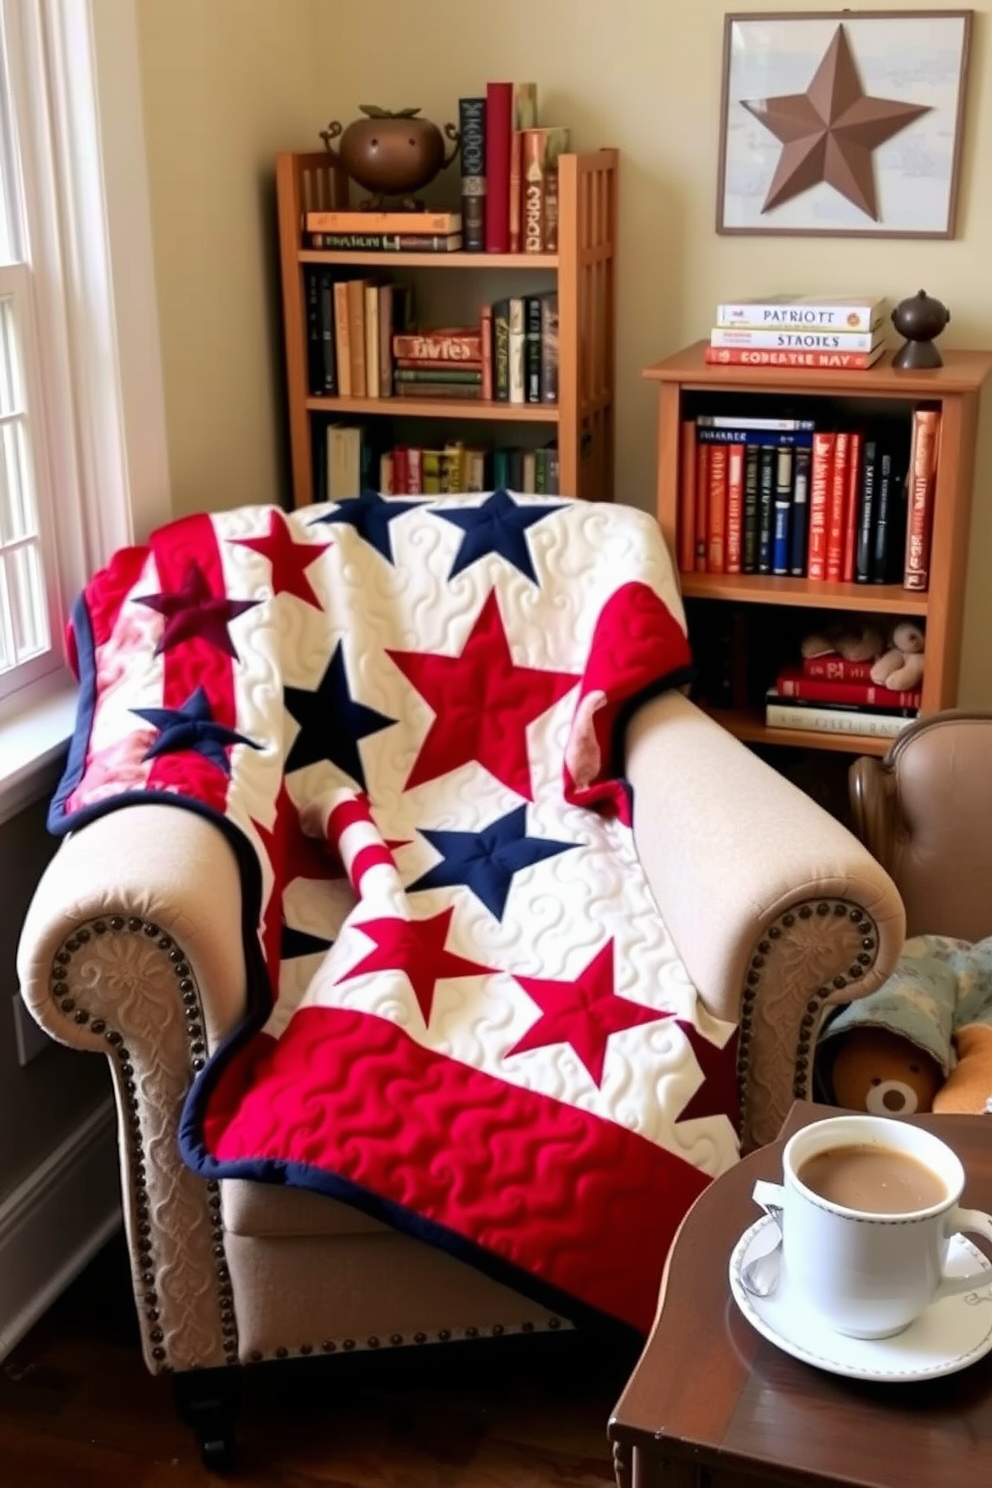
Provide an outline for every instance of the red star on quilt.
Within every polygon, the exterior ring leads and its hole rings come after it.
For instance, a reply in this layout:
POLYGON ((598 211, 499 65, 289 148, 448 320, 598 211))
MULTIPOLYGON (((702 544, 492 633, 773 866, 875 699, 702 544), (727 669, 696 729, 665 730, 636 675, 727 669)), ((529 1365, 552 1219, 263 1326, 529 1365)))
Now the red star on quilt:
POLYGON ((155 651, 156 655, 180 643, 198 638, 208 642, 235 659, 239 657, 228 632, 228 626, 233 619, 257 604, 258 600, 233 600, 224 595, 213 595, 207 579, 196 560, 190 559, 179 591, 141 597, 136 600, 164 616, 165 624, 155 651))
POLYGON ((232 543, 250 548, 271 562, 273 594, 287 593, 297 597, 318 610, 323 607, 304 571, 332 544, 294 543, 288 524, 280 514, 274 511, 269 514, 269 531, 262 536, 254 538, 230 539, 232 543))
POLYGON ((703 1082, 677 1117, 678 1122, 717 1115, 725 1115, 735 1122, 739 1106, 737 1075, 738 1038, 735 1031, 721 1047, 710 1041, 693 1024, 679 1019, 677 1023, 687 1037, 703 1076, 703 1082))
POLYGON ((506 1054, 514 1054, 559 1043, 569 1044, 598 1087, 602 1083, 608 1039, 612 1034, 669 1016, 656 1009, 637 1004, 615 994, 613 970, 613 940, 599 950, 574 983, 515 975, 515 979, 542 1009, 542 1015, 506 1054))
POLYGON ((444 948, 454 907, 450 907, 434 917, 416 920, 393 918, 372 919, 355 926, 374 942, 375 948, 338 980, 342 982, 366 973, 399 970, 408 978, 423 1016, 425 1025, 429 1025, 436 981, 446 978, 458 978, 484 974, 494 969, 474 962, 444 948))
POLYGON ((532 796, 526 733, 527 727, 578 683, 577 675, 516 665, 512 659, 494 591, 490 592, 459 656, 389 650, 388 655, 434 711, 434 716, 405 786, 409 789, 436 778, 475 760, 501 782, 529 800, 532 796))
POLYGON ((275 818, 271 829, 252 817, 252 824, 257 832, 276 879, 276 886, 267 903, 264 915, 262 940, 265 959, 274 986, 277 982, 282 940, 282 891, 297 877, 320 880, 340 879, 345 876, 340 860, 324 841, 307 836, 303 831, 297 808, 283 781, 276 802, 275 818))

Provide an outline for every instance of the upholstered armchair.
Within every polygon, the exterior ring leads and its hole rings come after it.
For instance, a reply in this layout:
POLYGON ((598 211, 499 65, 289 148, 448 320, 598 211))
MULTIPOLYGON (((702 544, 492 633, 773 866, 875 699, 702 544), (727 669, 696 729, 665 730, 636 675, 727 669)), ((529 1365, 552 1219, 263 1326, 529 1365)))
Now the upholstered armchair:
MULTIPOLYGON (((145 1361, 152 1371, 173 1373, 208 1460, 221 1464, 231 1447, 229 1365, 331 1352, 441 1342, 567 1326, 584 1316, 554 1302, 562 1293, 513 1285, 514 1271, 476 1264, 479 1256, 337 1181, 306 1192, 289 1163, 274 1183, 204 1158, 190 1134, 190 1100, 220 1051, 238 1050, 257 1010, 260 898, 272 889, 269 861, 254 844, 247 873, 245 842, 264 813, 260 786, 242 829, 215 817, 173 780, 156 797, 136 763, 158 760, 167 728, 209 785, 237 786, 242 768, 258 771, 283 758, 282 693, 273 702, 261 656, 280 632, 271 607, 282 603, 294 658, 307 652, 306 627, 333 603, 334 583, 350 584, 365 545, 376 549, 354 590, 368 606, 399 581, 406 527, 362 524, 346 503, 290 519, 251 510, 214 518, 211 539, 224 534, 227 597, 210 584, 211 563, 166 580, 170 559, 162 548, 120 556, 76 625, 82 676, 80 716, 91 737, 77 741, 53 816, 97 780, 39 885, 22 934, 19 962, 22 994, 37 1020, 57 1040, 107 1057, 118 1100, 123 1205, 145 1361), (213 685, 213 666, 252 669, 252 694, 224 724, 195 691, 181 708, 150 707, 149 680, 191 646, 198 689, 213 685), (142 720, 138 752, 124 759, 119 689, 135 684, 127 717, 142 720), (278 706, 275 750, 250 709, 278 706), (127 626, 112 631, 107 583, 127 626)), ((606 834, 631 832, 635 860, 666 943, 665 983, 699 999, 700 1018, 735 1059, 734 1124, 745 1149, 772 1138, 794 1098, 809 1094, 815 1036, 828 1007, 868 992, 891 972, 903 940, 904 912, 892 880, 853 835, 689 701, 679 688, 681 607, 653 521, 612 507, 541 515, 531 505, 525 543, 517 497, 489 509, 512 525, 482 533, 454 506, 435 502, 428 539, 418 511, 405 517, 418 562, 437 568, 436 604, 446 583, 456 585, 459 610, 471 611, 474 590, 454 584, 469 571, 487 573, 483 614, 497 593, 504 618, 515 595, 525 616, 551 583, 552 555, 582 556, 583 533, 604 556, 611 604, 617 577, 613 538, 645 568, 631 589, 651 631, 651 648, 674 647, 659 688, 632 688, 614 718, 613 758, 588 720, 609 715, 620 625, 588 710, 564 698, 561 728, 546 738, 564 740, 567 822, 605 813, 606 834)), ((426 882, 401 866, 415 833, 376 830, 372 815, 394 798, 371 777, 390 761, 367 748, 372 719, 404 711, 373 687, 359 720, 366 733, 336 757, 371 779, 344 799, 358 844, 330 831, 342 800, 338 784, 301 822, 337 849, 352 885, 388 897, 426 882)), ((549 898, 541 862, 475 888, 489 903, 482 932, 495 937, 508 894, 540 917, 549 898)), ((609 1076, 589 1051, 560 1067, 590 1090, 568 1113, 586 1113, 609 1076)), ((285 779, 327 782, 326 759, 293 775, 293 729, 285 779)), ((619 971, 636 999, 640 942, 635 938, 619 971)), ((289 670, 285 703, 297 722, 304 711, 298 676, 289 670)), ((509 1052, 520 1060, 539 1056, 527 1034, 509 1052)), ((437 643, 446 658, 465 653, 463 638, 437 643)), ((590 593, 565 627, 581 633, 590 593)), ((534 646, 543 647, 554 624, 540 616, 534 646)), ((460 833, 427 833, 438 851, 460 833)), ((430 892, 450 893, 435 864, 430 892)), ((351 678, 368 679, 366 649, 351 678)), ((520 978, 537 1000, 546 984, 520 978)), ((195 529, 179 528, 184 553, 195 529)))

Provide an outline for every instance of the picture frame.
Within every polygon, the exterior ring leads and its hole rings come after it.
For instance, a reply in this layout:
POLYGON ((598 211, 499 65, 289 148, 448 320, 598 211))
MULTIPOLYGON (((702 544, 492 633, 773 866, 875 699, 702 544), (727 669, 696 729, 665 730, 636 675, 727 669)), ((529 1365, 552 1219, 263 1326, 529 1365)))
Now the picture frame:
POLYGON ((717 234, 916 238, 952 238, 955 234, 968 63, 973 21, 972 10, 834 11, 735 13, 725 15, 716 214, 717 234))

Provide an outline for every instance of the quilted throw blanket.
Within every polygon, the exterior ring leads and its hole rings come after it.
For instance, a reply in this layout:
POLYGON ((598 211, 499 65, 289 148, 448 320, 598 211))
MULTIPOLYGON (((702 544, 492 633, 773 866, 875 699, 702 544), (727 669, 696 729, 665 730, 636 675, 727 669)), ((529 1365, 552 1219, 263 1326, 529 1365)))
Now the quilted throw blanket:
POLYGON ((678 959, 635 853, 630 792, 616 758, 625 718, 640 699, 685 680, 690 660, 678 590, 656 522, 636 509, 498 492, 468 498, 388 499, 374 493, 289 514, 270 506, 179 519, 113 559, 78 600, 69 632, 81 687, 77 731, 49 820, 56 833, 135 800, 153 800, 206 813, 228 834, 242 867, 251 1017, 209 1060, 190 1091, 181 1126, 184 1160, 206 1176, 250 1176, 327 1192, 474 1263, 574 1320, 586 1313, 649 1329, 667 1249, 689 1204, 736 1156, 735 1029, 707 1014, 678 959))

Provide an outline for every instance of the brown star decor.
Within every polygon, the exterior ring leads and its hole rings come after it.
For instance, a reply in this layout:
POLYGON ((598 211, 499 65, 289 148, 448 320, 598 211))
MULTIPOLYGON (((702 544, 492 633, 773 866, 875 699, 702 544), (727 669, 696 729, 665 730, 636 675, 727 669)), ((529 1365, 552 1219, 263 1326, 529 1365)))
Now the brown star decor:
POLYGON ((805 93, 742 102, 742 106, 783 144, 778 164, 761 210, 766 213, 822 182, 831 186, 874 221, 879 221, 874 170, 873 151, 930 110, 930 106, 873 97, 865 93, 845 27, 840 23, 805 93))

